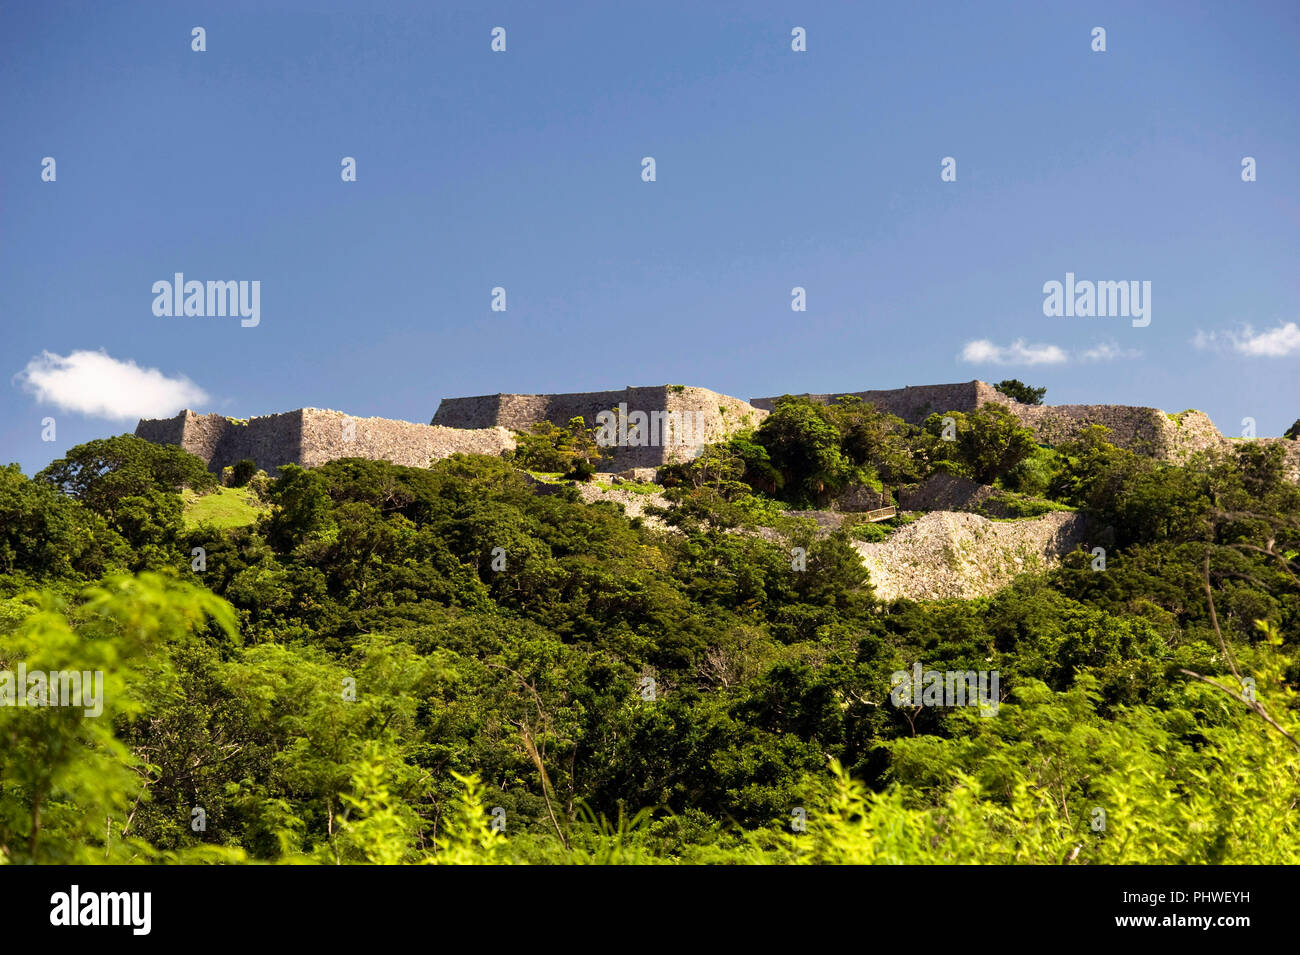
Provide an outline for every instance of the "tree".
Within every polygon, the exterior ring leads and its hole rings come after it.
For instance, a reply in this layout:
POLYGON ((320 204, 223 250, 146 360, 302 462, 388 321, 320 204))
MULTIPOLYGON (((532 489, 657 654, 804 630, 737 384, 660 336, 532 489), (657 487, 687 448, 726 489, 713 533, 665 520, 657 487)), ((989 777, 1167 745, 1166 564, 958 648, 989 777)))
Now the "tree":
POLYGON ((176 446, 155 444, 131 435, 122 435, 111 438, 94 440, 72 448, 65 457, 55 460, 38 474, 38 478, 47 481, 109 518, 123 499, 130 497, 147 497, 153 492, 177 494, 183 489, 208 490, 217 487, 216 478, 206 468, 201 459, 176 446))
POLYGON ((251 459, 242 459, 233 466, 230 483, 230 487, 243 487, 247 486, 258 470, 256 463, 251 459))
POLYGON ((602 455, 593 430, 587 428, 581 415, 570 419, 567 429, 546 421, 536 422, 528 432, 516 432, 516 448, 512 454, 512 460, 521 468, 549 473, 561 473, 568 479, 588 481, 595 472, 602 455))
POLYGON ((710 487, 728 498, 739 493, 747 493, 750 487, 742 482, 746 467, 746 463, 739 453, 728 444, 722 443, 706 446, 697 457, 686 464, 685 469, 694 487, 710 487))
POLYGON ((991 403, 965 414, 965 428, 957 430, 957 451, 969 465, 975 480, 989 485, 999 476, 1012 470, 1033 452, 1037 446, 1033 432, 1022 426, 1017 418, 1001 405, 991 403))
POLYGON ((0 468, 0 575, 26 574, 33 578, 98 578, 113 564, 124 559, 125 541, 107 525, 100 515, 59 492, 47 482, 27 479, 16 464, 0 468))
POLYGON ((772 464, 781 475, 788 498, 799 503, 822 501, 845 485, 854 472, 853 464, 841 451, 841 434, 828 409, 805 399, 785 396, 778 400, 774 411, 766 417, 755 434, 756 441, 766 449, 772 464))
POLYGON ((1034 388, 1016 379, 1006 379, 993 386, 1000 392, 1018 402, 1029 405, 1041 405, 1047 389, 1043 387, 1034 388))
POLYGON ((951 411, 945 414, 932 413, 925 419, 914 442, 916 452, 921 464, 920 470, 923 476, 938 471, 968 478, 972 477, 971 469, 959 451, 957 437, 966 427, 966 416, 963 412, 951 411))
POLYGON ((134 552, 133 569, 172 563, 178 558, 177 545, 184 530, 179 492, 183 489, 208 490, 217 487, 216 477, 208 472, 201 459, 176 446, 154 444, 129 434, 80 444, 39 472, 37 477, 78 500, 101 516, 130 544, 134 552))
POLYGON ((146 710, 151 701, 174 692, 168 645, 184 645, 210 626, 232 642, 237 636, 235 615, 229 605, 201 587, 149 573, 136 577, 114 577, 84 591, 74 607, 48 591, 26 597, 28 614, 14 625, 0 626, 0 660, 8 672, 16 661, 23 661, 29 673, 77 674, 81 679, 70 694, 66 683, 48 685, 49 705, 0 706, 0 739, 4 739, 5 757, 0 762, 0 857, 11 864, 125 862, 147 858, 152 847, 129 837, 132 808, 146 793, 147 763, 131 752, 113 729, 146 710))
POLYGON ((919 476, 907 441, 908 431, 906 423, 899 417, 879 410, 855 396, 846 395, 838 398, 829 408, 831 417, 841 432, 842 449, 853 464, 867 468, 887 484, 914 480, 919 476))
POLYGON ((1280 444, 1263 444, 1252 442, 1239 446, 1236 450, 1237 461, 1246 490, 1256 497, 1262 496, 1280 487, 1283 480, 1285 467, 1285 450, 1280 444))

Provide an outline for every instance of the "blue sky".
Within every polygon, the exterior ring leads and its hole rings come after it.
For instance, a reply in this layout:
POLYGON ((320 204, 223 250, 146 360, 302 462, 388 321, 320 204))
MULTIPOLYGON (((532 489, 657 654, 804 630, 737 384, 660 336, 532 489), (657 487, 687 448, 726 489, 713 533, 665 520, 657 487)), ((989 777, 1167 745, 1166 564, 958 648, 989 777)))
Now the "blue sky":
POLYGON ((225 3, 9 4, 0 10, 0 358, 0 458, 34 471, 77 442, 134 429, 124 410, 204 393, 194 409, 244 417, 310 406, 428 422, 441 397, 688 383, 747 398, 793 391, 830 392, 1012 376, 1047 387, 1049 403, 1122 403, 1205 410, 1230 435, 1250 415, 1261 435, 1278 434, 1300 415, 1300 162, 1300 3, 581 4, 429 3, 225 3), (1151 281, 1151 325, 1135 329, 1126 318, 1045 318, 1042 285, 1069 272, 1081 279, 1151 281), (189 279, 260 281, 261 320, 154 316, 152 285, 180 271, 189 279), (53 378, 36 374, 81 351, 107 354, 53 378), (340 180, 342 157, 357 158, 357 182, 340 180), (939 181, 944 156, 957 159, 957 182, 939 181), (791 287, 807 289, 807 312, 791 311, 791 287), (1256 157, 1258 181, 1241 181, 1242 157, 1256 157), (655 157, 657 182, 641 181, 641 157, 655 157), (794 26, 807 29, 807 53, 790 50, 794 26), (506 28, 507 52, 490 51, 494 26, 506 28), (489 309, 494 286, 506 288, 507 312, 489 309), (207 51, 191 51, 192 27, 205 27, 207 51), (1094 26, 1106 28, 1106 53, 1091 51, 1094 26), (57 181, 40 179, 45 156, 56 159, 57 181), (41 441, 44 417, 56 419, 56 441, 41 441))

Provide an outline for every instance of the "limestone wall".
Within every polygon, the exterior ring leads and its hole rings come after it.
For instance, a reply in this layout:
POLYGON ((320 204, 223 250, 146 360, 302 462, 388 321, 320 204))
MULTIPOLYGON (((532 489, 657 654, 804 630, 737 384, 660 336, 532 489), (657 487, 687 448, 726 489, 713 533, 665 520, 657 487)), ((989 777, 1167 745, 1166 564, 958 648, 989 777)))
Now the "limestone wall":
MULTIPOLYGON (((1224 448, 1230 445, 1205 414, 1192 410, 1172 416, 1157 408, 1117 405, 1024 405, 1009 398, 984 381, 975 380, 963 383, 909 387, 901 389, 800 396, 821 403, 830 403, 843 394, 856 396, 915 425, 921 423, 929 414, 952 411, 968 413, 990 402, 1005 406, 1045 444, 1054 445, 1073 439, 1084 427, 1097 423, 1110 429, 1114 444, 1165 460, 1182 461, 1194 452, 1214 448, 1224 448)), ((1300 449, 1293 440, 1288 445, 1288 472, 1300 478, 1300 449)), ((757 408, 771 409, 776 398, 757 398, 750 402, 757 408)))
POLYGON ((687 435, 660 436, 657 444, 640 447, 630 444, 613 448, 613 459, 604 466, 612 470, 651 467, 694 456, 705 444, 721 441, 740 429, 756 427, 768 413, 746 402, 702 388, 682 386, 653 386, 598 392, 540 395, 501 394, 441 400, 431 424, 460 428, 484 428, 498 426, 522 431, 543 420, 565 427, 574 417, 581 417, 588 427, 595 427, 600 412, 615 410, 623 403, 629 412, 692 413, 695 427, 687 442, 679 440, 687 435))
MULTIPOLYGON (((172 418, 140 421, 135 434, 156 443, 179 445, 203 459, 214 473, 247 457, 272 474, 285 462, 313 466, 344 456, 358 456, 420 467, 456 452, 499 454, 516 446, 510 430, 526 430, 541 420, 563 426, 577 416, 593 427, 599 413, 626 405, 628 412, 692 413, 693 432, 685 444, 661 434, 656 445, 616 447, 604 467, 616 471, 657 466, 694 456, 705 444, 722 441, 740 429, 757 427, 773 406, 776 398, 757 398, 751 403, 699 387, 657 386, 598 392, 545 395, 502 394, 442 400, 430 425, 379 418, 353 418, 340 412, 309 408, 237 421, 216 414, 200 415, 187 409, 172 418)), ((1013 401, 983 381, 871 391, 802 396, 826 404, 847 393, 916 424, 934 412, 969 412, 992 401, 1004 405, 1046 445, 1069 441, 1091 423, 1106 426, 1115 444, 1165 460, 1182 461, 1199 450, 1233 448, 1240 443, 1223 437, 1206 415, 1193 410, 1170 415, 1156 408, 1115 405, 1024 405, 1013 401)), ((1284 445, 1286 479, 1300 483, 1300 442, 1278 438, 1260 438, 1284 445)))
MULTIPOLYGON (((298 410, 251 418, 245 423, 228 422, 214 455, 209 462, 209 470, 219 473, 222 467, 230 466, 243 459, 252 459, 261 468, 274 475, 284 463, 301 463, 302 427, 302 411, 298 410)), ((215 415, 203 417, 228 420, 215 415)))
POLYGON ((1113 405, 1081 405, 1031 406, 1012 402, 1008 407, 1023 424, 1033 430, 1041 443, 1056 445, 1072 439, 1087 425, 1101 424, 1111 430, 1111 439, 1116 445, 1162 457, 1171 450, 1172 443, 1166 425, 1173 425, 1159 409, 1113 405))
POLYGON ((141 420, 135 435, 156 443, 175 444, 200 457, 215 474, 243 459, 250 459, 269 473, 276 474, 281 466, 290 463, 312 467, 343 456, 387 460, 408 466, 425 467, 433 460, 458 452, 499 455, 516 444, 506 429, 460 430, 379 418, 354 418, 340 412, 316 409, 300 409, 290 412, 250 418, 246 423, 215 414, 199 415, 187 409, 171 419, 141 420))
POLYGON ((154 443, 177 445, 209 462, 215 454, 229 424, 227 419, 219 415, 198 415, 192 411, 186 410, 170 419, 144 419, 139 422, 135 434, 154 443))
MULTIPOLYGON (((135 432, 136 436, 156 444, 165 444, 185 446, 184 436, 187 417, 196 417, 193 412, 186 410, 172 418, 158 419, 140 419, 135 432)), ((188 448, 193 453, 198 453, 188 448)))
POLYGON ((995 493, 994 488, 971 479, 936 471, 919 485, 905 487, 900 494, 900 506, 907 510, 944 511, 974 511, 990 499, 995 493))
MULTIPOLYGON (((872 404, 879 410, 896 415, 913 424, 919 424, 930 414, 950 411, 969 412, 986 403, 995 402, 1009 405, 1015 403, 985 382, 974 380, 968 382, 948 384, 913 386, 897 389, 798 395, 818 403, 829 404, 844 395, 850 395, 872 404)), ((754 407, 771 411, 778 396, 754 399, 750 402, 754 407)))
POLYGON ((463 429, 427 425, 382 418, 356 418, 337 411, 302 409, 301 414, 301 456, 297 463, 309 468, 342 457, 362 457, 412 467, 427 467, 433 461, 458 453, 498 455, 515 447, 515 440, 505 428, 463 429))

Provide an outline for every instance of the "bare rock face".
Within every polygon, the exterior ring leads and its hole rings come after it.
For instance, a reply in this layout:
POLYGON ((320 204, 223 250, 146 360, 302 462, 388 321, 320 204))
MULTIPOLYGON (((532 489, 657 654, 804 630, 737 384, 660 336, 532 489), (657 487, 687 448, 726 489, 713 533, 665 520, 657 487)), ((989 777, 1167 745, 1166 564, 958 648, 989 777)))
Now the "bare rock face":
POLYGON ((614 486, 604 489, 597 480, 593 482, 579 482, 575 485, 581 499, 587 503, 606 501, 619 505, 628 519, 641 518, 646 526, 658 530, 667 530, 671 529, 658 516, 646 513, 646 507, 668 508, 668 502, 661 492, 643 493, 614 486))
POLYGON ((857 484, 848 488, 832 502, 833 510, 853 513, 870 511, 888 506, 892 503, 889 492, 883 489, 878 491, 861 484, 857 484))
POLYGON ((1044 570, 1056 565, 1062 556, 1085 542, 1085 519, 1076 513, 1057 511, 1029 520, 993 521, 971 513, 935 511, 900 529, 883 542, 854 544, 867 568, 877 597, 884 600, 907 598, 915 600, 988 596, 1004 587, 1022 572, 1044 570))
POLYGON ((936 510, 962 511, 975 510, 996 493, 994 488, 964 477, 937 472, 928 477, 922 484, 904 489, 900 496, 900 505, 907 510, 929 511, 936 510))

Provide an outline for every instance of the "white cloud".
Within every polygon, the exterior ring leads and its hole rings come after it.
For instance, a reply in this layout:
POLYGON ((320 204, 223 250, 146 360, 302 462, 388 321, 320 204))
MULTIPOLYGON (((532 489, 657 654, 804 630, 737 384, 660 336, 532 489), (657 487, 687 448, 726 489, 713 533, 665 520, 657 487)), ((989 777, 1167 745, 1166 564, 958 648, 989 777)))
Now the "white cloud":
POLYGON ((1254 356, 1283 357, 1300 352, 1300 327, 1294 322, 1288 322, 1272 330, 1256 334, 1248 326, 1245 332, 1245 336, 1233 344, 1237 351, 1254 356))
POLYGON ((966 362, 1000 365, 1023 365, 1062 364, 1075 360, 1092 362, 1139 358, 1142 354, 1141 350, 1121 348, 1115 341, 1102 342, 1090 348, 1070 353, 1058 346, 1047 344, 1026 344, 1023 339, 1017 339, 1007 346, 1000 346, 986 339, 969 341, 963 348, 959 359, 966 362))
POLYGON ((1300 354, 1300 326, 1295 322, 1286 322, 1273 329, 1258 333, 1248 324, 1237 331, 1210 332, 1198 331, 1192 340, 1193 346, 1203 349, 1218 349, 1229 348, 1237 353, 1253 357, 1284 357, 1300 354))
POLYGON ((1123 349, 1112 341, 1100 343, 1079 353, 1079 357, 1085 361, 1106 361, 1122 359, 1133 359, 1141 356, 1141 351, 1136 349, 1123 349))
POLYGON ((1057 346, 1046 344, 1026 344, 1023 339, 1017 339, 1008 346, 999 346, 990 341, 982 339, 968 342, 962 350, 961 357, 963 361, 974 363, 987 363, 1001 365, 1030 365, 1063 363, 1067 361, 1067 353, 1057 346))
POLYGON ((101 351, 81 350, 62 356, 47 351, 32 359, 13 379, 39 400, 65 410, 96 417, 121 420, 172 416, 181 409, 206 402, 209 395, 185 377, 169 378, 157 369, 142 368, 132 361, 120 361, 101 351))

